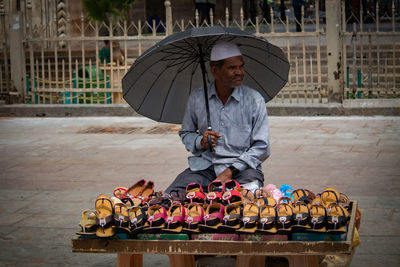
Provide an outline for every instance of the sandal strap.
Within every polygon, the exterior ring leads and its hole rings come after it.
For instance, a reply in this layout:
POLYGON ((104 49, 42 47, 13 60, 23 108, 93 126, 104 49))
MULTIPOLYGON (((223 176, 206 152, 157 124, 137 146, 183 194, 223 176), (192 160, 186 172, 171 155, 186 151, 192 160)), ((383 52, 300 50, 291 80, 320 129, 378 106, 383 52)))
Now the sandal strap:
POLYGON ((96 224, 102 227, 103 228, 112 222, 113 222, 113 215, 109 215, 109 216, 102 218, 96 218, 96 224))

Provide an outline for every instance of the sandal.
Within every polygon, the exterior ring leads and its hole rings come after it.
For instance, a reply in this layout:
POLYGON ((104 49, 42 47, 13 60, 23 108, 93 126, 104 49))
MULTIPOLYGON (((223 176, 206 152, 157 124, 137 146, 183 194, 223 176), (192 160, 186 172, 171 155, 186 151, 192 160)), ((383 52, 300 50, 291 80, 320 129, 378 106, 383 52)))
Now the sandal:
POLYGON ((163 206, 159 205, 153 205, 155 206, 150 206, 147 211, 147 221, 146 226, 147 227, 142 230, 150 233, 154 233, 157 232, 161 229, 164 228, 164 224, 166 220, 167 216, 167 212, 165 208, 163 206))
POLYGON ((286 197, 281 197, 276 208, 277 214, 277 223, 278 233, 281 234, 286 234, 290 232, 291 232, 291 226, 293 223, 293 211, 291 203, 292 203, 290 198, 286 197))
POLYGON ((128 208, 125 204, 121 203, 118 203, 114 205, 114 219, 115 229, 117 233, 130 233, 129 223, 129 219, 128 208))
POLYGON ((342 234, 347 232, 346 228, 347 222, 349 219, 349 214, 347 210, 338 204, 336 204, 332 203, 327 209, 327 232, 331 233, 342 234))
POLYGON ((307 229, 308 232, 316 232, 320 233, 322 232, 326 232, 325 224, 326 218, 326 211, 325 207, 321 204, 315 201, 313 205, 311 206, 310 211, 310 229, 307 229))
POLYGON ((206 210, 205 213, 204 220, 204 224, 199 224, 199 227, 201 231, 208 232, 218 232, 218 227, 223 224, 222 223, 224 215, 224 207, 222 204, 218 203, 213 203, 215 204, 208 205, 206 210))
POLYGON ((314 198, 315 200, 315 194, 310 191, 311 190, 303 189, 298 189, 294 191, 293 191, 290 196, 292 199, 294 203, 301 202, 305 202, 303 203, 309 204, 311 203, 314 198))
POLYGON ((255 197, 251 190, 246 189, 242 189, 244 190, 240 190, 242 191, 240 192, 242 196, 243 202, 244 205, 250 203, 254 203, 255 197))
POLYGON ((225 206, 224 212, 223 223, 222 225, 218 227, 218 229, 227 232, 233 232, 240 228, 242 225, 241 217, 242 219, 242 213, 241 206, 236 204, 232 204, 232 205, 225 206))
POLYGON ((172 205, 171 206, 167 213, 168 216, 166 220, 165 227, 162 231, 162 232, 169 233, 180 233, 182 230, 186 213, 186 208, 180 203, 176 203, 172 205))
POLYGON ((143 208, 141 207, 135 207, 129 210, 129 220, 131 233, 133 234, 138 232, 145 227, 145 224, 147 220, 147 217, 145 212, 143 208))
POLYGON ((195 203, 204 204, 205 200, 205 196, 203 192, 197 191, 190 191, 190 192, 186 194, 186 201, 184 201, 190 203, 195 203))
POLYGON ((277 229, 275 225, 276 219, 276 211, 273 205, 265 204, 260 206, 260 216, 258 225, 258 229, 256 229, 256 233, 267 234, 275 234, 277 233, 277 229))
POLYGON ((141 193, 144 186, 146 182, 147 181, 143 180, 144 179, 140 180, 130 187, 129 187, 125 193, 124 193, 122 198, 133 198, 137 196, 141 193))
POLYGON ((321 196, 322 203, 326 209, 330 204, 334 203, 338 204, 340 201, 340 194, 336 189, 329 187, 322 192, 320 198, 321 196))
POLYGON ((223 192, 232 191, 230 190, 240 189, 240 184, 235 180, 230 180, 223 183, 223 192))
POLYGON ((113 203, 109 197, 103 194, 98 196, 95 202, 96 212, 97 215, 96 220, 97 225, 99 226, 96 232, 96 236, 101 237, 110 237, 114 235, 113 221, 114 217, 114 207, 113 203))
POLYGON ((187 212, 184 219, 184 228, 181 230, 185 233, 190 234, 195 233, 199 233, 200 231, 198 226, 204 222, 204 216, 205 212, 203 207, 200 204, 194 203, 190 204, 189 204, 187 208, 187 212))
POLYGON ((221 203, 222 194, 223 190, 223 184, 222 182, 218 180, 215 180, 209 184, 208 187, 208 192, 206 195, 206 200, 207 204, 213 204, 214 202, 221 203))
POLYGON ((256 204, 252 203, 251 203, 244 205, 243 212, 243 218, 242 216, 243 227, 237 230, 238 233, 255 233, 256 230, 258 225, 259 217, 259 208, 256 204))
POLYGON ((294 218, 294 222, 292 226, 293 231, 300 232, 302 232, 311 227, 309 226, 310 220, 310 211, 308 205, 304 202, 296 202, 298 203, 293 203, 292 207, 293 207, 294 218))
POLYGON ((123 198, 125 193, 127 192, 128 188, 124 187, 116 187, 113 191, 114 198, 115 197, 119 199, 122 199, 123 198))
POLYGON ((76 234, 81 235, 95 235, 96 233, 96 226, 97 228, 96 219, 96 211, 88 209, 86 209, 82 211, 82 219, 79 223, 80 228, 81 226, 81 231, 76 233, 76 234))

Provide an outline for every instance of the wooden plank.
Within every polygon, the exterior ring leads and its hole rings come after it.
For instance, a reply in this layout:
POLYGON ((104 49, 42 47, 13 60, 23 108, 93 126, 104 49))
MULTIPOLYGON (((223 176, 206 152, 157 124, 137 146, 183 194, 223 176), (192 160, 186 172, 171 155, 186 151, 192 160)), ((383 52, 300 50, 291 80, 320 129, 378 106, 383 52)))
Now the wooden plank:
POLYGON ((178 240, 122 240, 112 239, 108 240, 94 239, 72 239, 72 252, 78 252, 101 253, 131 253, 138 254, 142 253, 163 254, 188 254, 205 255, 209 254, 216 255, 314 255, 337 254, 349 254, 351 250, 351 243, 346 241, 340 242, 329 242, 325 241, 317 242, 279 241, 259 242, 245 241, 241 242, 233 241, 223 241, 191 240, 186 241, 178 240))

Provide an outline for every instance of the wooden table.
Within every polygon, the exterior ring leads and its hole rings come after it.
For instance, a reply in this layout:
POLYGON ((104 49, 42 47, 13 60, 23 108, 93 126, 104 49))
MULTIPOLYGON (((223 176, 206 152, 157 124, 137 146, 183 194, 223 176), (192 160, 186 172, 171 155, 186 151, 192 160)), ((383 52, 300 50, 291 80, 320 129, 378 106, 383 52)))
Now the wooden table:
POLYGON ((350 255, 353 249, 352 244, 357 206, 357 202, 352 202, 352 210, 346 240, 333 242, 323 241, 304 242, 298 241, 265 241, 261 242, 247 241, 232 241, 184 240, 137 240, 131 239, 123 240, 111 239, 107 240, 97 239, 72 239, 72 252, 99 253, 118 253, 117 266, 142 266, 142 254, 168 254, 171 266, 180 267, 188 267, 195 266, 194 255, 236 255, 236 266, 265 266, 265 256, 282 256, 287 258, 290 266, 318 266, 318 255, 336 255, 345 254, 350 255))

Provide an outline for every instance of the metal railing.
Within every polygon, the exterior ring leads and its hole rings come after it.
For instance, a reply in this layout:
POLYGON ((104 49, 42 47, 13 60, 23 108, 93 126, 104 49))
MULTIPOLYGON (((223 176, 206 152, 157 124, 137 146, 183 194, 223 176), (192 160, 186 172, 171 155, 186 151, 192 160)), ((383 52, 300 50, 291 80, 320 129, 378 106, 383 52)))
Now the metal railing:
MULTIPOLYGON (((70 104, 123 103, 121 85, 121 79, 138 56, 151 46, 168 35, 195 27, 219 25, 238 28, 266 38, 272 43, 280 47, 285 51, 291 66, 288 83, 272 101, 279 103, 328 103, 328 73, 327 36, 325 20, 325 12, 320 12, 319 1, 316 1, 313 11, 302 9, 301 21, 297 21, 301 26, 301 32, 296 32, 296 19, 290 13, 286 13, 285 21, 281 19, 271 7, 269 20, 259 17, 252 19, 245 19, 242 9, 238 18, 231 18, 227 8, 224 19, 216 20, 211 11, 209 24, 206 20, 201 23, 197 12, 192 20, 173 21, 171 14, 171 6, 166 6, 166 21, 140 21, 134 22, 120 21, 114 24, 107 24, 87 21, 82 15, 79 22, 70 22, 67 16, 64 36, 57 34, 57 28, 50 25, 30 25, 32 14, 26 14, 27 23, 25 42, 27 47, 26 60, 27 80, 26 103, 63 103, 70 104), (112 63, 101 62, 98 57, 105 40, 110 41, 110 56, 112 63)), ((393 2, 391 16, 376 15, 372 23, 365 24, 361 14, 348 13, 343 3, 342 9, 341 46, 342 61, 339 67, 343 98, 400 97, 400 82, 398 53, 400 53, 399 30, 396 24, 399 20, 398 7, 396 10, 393 2)))

